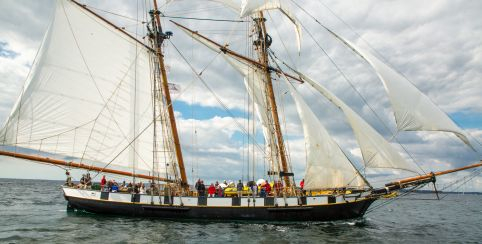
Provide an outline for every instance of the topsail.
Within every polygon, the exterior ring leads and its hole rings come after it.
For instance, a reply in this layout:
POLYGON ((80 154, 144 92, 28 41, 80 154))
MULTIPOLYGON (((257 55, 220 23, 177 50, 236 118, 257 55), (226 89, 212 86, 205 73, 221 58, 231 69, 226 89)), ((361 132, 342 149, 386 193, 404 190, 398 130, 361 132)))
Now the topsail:
POLYGON ((439 108, 425 95, 416 88, 409 80, 367 51, 359 47, 329 30, 327 30, 338 39, 348 46, 369 63, 376 71, 386 90, 393 108, 398 131, 441 131, 452 132, 458 137, 467 145, 473 148, 464 132, 439 108))

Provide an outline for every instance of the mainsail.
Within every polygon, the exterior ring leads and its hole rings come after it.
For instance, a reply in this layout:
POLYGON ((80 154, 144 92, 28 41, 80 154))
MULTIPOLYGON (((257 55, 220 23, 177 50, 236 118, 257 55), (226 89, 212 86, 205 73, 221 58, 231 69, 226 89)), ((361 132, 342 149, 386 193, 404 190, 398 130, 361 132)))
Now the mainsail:
POLYGON ((344 113, 353 130, 361 151, 365 163, 365 167, 372 168, 389 168, 406 170, 417 173, 418 171, 413 163, 408 163, 377 131, 340 99, 320 84, 305 75, 301 73, 298 73, 302 79, 312 86, 316 90, 324 96, 344 113))
POLYGON ((359 47, 347 40, 341 37, 330 30, 327 30, 338 39, 353 50, 369 63, 375 70, 378 76, 383 83, 388 95, 393 108, 398 131, 439 131, 452 132, 466 144, 475 150, 472 146, 465 133, 439 108, 425 95, 412 84, 409 80, 369 52, 359 47))
POLYGON ((308 106, 300 95, 288 81, 287 83, 291 94, 295 102, 303 127, 305 141, 307 154, 307 158, 305 174, 305 185, 304 189, 308 190, 332 188, 351 187, 355 187, 359 188, 365 186, 365 181, 359 173, 354 167, 342 151, 339 146, 332 138, 313 112, 308 106))
MULTIPOLYGON (((305 189, 315 189, 345 187, 362 187, 366 184, 363 179, 344 154, 336 143, 332 139, 316 117, 299 95, 293 89, 292 94, 296 102, 297 106, 303 125, 308 158, 305 179, 305 189)), ((221 52, 218 46, 181 27, 184 32, 197 41, 214 51, 219 53, 248 80, 246 87, 258 109, 258 114, 262 122, 265 138, 268 142, 274 140, 269 132, 269 128, 266 123, 269 119, 265 110, 261 113, 259 109, 266 108, 265 96, 263 90, 261 74, 257 73, 255 68, 244 62, 221 52)))
MULTIPOLYGON (((52 154, 89 163, 99 163, 100 166, 130 168, 148 171, 152 171, 153 153, 153 105, 151 71, 151 50, 145 46, 71 1, 58 0, 56 6, 56 13, 31 74, 23 92, 5 125, 0 132, 0 141, 3 145, 14 146, 21 150, 52 154)), ((161 162, 158 174, 172 174, 172 168, 166 169, 161 162)))

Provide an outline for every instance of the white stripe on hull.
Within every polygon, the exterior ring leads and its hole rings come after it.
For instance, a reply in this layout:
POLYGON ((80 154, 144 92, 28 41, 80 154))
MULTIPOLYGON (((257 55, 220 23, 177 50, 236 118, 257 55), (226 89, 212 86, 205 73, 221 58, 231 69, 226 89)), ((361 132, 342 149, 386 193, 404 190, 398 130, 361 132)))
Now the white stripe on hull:
MULTIPOLYGON (((126 193, 112 192, 108 193, 108 198, 102 199, 100 191, 70 188, 64 187, 63 190, 65 196, 86 199, 128 203, 132 203, 133 194, 126 193)), ((199 206, 199 205, 211 207, 231 207, 235 201, 234 199, 229 197, 217 198, 207 198, 205 204, 200 204, 198 197, 173 197, 172 204, 174 206, 199 206)), ((266 203, 266 198, 253 198, 242 197, 239 205, 234 206, 249 207, 266 207, 275 205, 282 206, 299 206, 299 198, 295 197, 290 197, 286 198, 280 197, 273 199, 272 204, 266 203)), ((329 196, 306 196, 306 206, 312 206, 339 203, 344 203, 357 201, 365 198, 367 194, 355 195, 350 195, 331 197, 331 202, 328 201, 329 196)), ((171 205, 168 198, 163 196, 152 196, 144 194, 140 194, 140 200, 135 203, 144 204, 165 205, 171 205)), ((107 193, 102 193, 106 195, 107 193)))

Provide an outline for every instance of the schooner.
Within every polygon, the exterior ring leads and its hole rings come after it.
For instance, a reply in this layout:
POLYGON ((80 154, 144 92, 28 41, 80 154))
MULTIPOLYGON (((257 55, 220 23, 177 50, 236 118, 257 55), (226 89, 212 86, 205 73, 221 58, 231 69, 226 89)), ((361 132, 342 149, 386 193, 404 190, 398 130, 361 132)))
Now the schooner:
MULTIPOLYGON (((212 0, 222 6, 228 8, 250 25, 253 55, 246 55, 197 31, 190 29, 176 20, 171 23, 191 39, 220 56, 244 78, 243 84, 259 120, 265 144, 262 149, 268 168, 266 173, 270 179, 282 182, 282 188, 272 196, 260 197, 208 198, 194 194, 188 181, 165 60, 165 45, 176 45, 172 32, 164 30, 161 18, 165 17, 154 0, 146 22, 147 34, 144 38, 129 33, 98 14, 95 10, 74 0, 57 0, 55 13, 21 95, 0 132, 1 155, 96 172, 107 173, 150 180, 149 194, 109 192, 64 186, 62 190, 70 208, 97 213, 174 218, 273 220, 331 220, 361 217, 374 201, 403 189, 411 189, 435 182, 437 176, 482 166, 480 163, 446 171, 424 173, 412 162, 407 160, 374 128, 342 100, 316 80, 293 67, 277 56, 271 45, 274 40, 269 34, 266 15, 270 11, 278 11, 295 29, 296 44, 300 49, 303 26, 289 7, 299 7, 335 38, 373 68, 384 87, 390 100, 398 131, 442 131, 454 134, 469 147, 475 150, 468 137, 449 117, 402 75, 375 55, 344 38, 323 25, 294 1, 270 0, 212 0), (360 149, 365 168, 385 168, 402 170, 411 173, 413 177, 391 182, 380 188, 373 187, 363 174, 347 156, 318 118, 293 83, 309 86, 320 98, 324 97, 344 115, 352 130, 360 149), (273 82, 274 78, 284 84, 295 105, 302 124, 306 153, 305 183, 303 191, 296 186, 290 154, 283 131, 279 102, 273 82)), ((196 72, 197 79, 204 79, 196 72)))

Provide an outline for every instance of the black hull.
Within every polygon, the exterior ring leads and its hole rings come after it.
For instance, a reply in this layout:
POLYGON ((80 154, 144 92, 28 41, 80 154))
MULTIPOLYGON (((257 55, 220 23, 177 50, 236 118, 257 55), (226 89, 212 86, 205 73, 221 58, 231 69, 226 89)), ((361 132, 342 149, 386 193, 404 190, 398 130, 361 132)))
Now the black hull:
POLYGON ((108 214, 141 217, 154 217, 168 219, 198 219, 221 220, 258 220, 281 221, 327 221, 357 218, 363 216, 367 209, 376 199, 366 199, 353 202, 311 206, 279 207, 223 207, 191 206, 187 207, 133 203, 114 202, 108 201, 87 199, 74 197, 66 197, 70 208, 100 214, 108 214))

